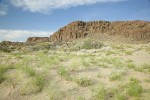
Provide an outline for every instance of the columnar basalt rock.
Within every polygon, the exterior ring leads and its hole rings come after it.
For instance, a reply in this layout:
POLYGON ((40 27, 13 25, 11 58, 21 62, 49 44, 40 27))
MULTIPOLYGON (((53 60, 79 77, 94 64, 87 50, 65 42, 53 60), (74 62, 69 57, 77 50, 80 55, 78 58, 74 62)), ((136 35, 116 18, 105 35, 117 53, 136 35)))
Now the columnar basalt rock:
POLYGON ((127 37, 132 38, 136 40, 141 40, 150 39, 150 22, 140 21, 136 20, 138 21, 118 21, 114 22, 104 21, 93 21, 89 22, 77 21, 71 23, 66 26, 61 28, 56 32, 52 35, 50 36, 50 40, 53 41, 66 41, 79 38, 84 37, 88 35, 101 34, 107 34, 111 36, 119 35, 123 36, 127 38, 127 37))

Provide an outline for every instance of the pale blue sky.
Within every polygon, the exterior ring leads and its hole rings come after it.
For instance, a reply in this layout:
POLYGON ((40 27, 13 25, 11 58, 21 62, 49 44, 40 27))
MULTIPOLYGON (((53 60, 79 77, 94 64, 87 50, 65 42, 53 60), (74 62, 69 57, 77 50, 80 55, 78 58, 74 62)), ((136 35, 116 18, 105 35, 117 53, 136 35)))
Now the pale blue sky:
POLYGON ((4 40, 19 41, 25 41, 27 37, 32 36, 48 36, 59 29, 61 27, 73 21, 80 20, 84 21, 103 20, 111 21, 124 20, 139 20, 150 21, 150 0, 37 0, 0 0, 0 41, 4 40))

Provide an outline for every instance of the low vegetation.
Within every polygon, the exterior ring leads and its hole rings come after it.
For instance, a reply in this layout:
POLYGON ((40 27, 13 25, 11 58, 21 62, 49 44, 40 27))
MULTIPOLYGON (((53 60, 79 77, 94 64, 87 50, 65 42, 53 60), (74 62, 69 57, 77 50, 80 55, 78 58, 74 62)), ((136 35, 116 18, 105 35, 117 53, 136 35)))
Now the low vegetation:
POLYGON ((89 86, 93 84, 93 80, 83 77, 81 78, 76 78, 75 81, 77 84, 84 87, 89 86))
POLYGON ((136 96, 134 97, 141 96, 143 92, 143 90, 142 85, 141 87, 137 79, 131 78, 129 83, 127 87, 127 93, 131 96, 136 96))
POLYGON ((149 56, 147 45, 143 44, 139 45, 133 45, 109 43, 109 42, 105 43, 101 41, 89 39, 84 40, 79 42, 75 41, 68 42, 67 44, 58 43, 57 48, 53 47, 52 43, 41 43, 33 44, 33 47, 26 48, 26 47, 8 52, 7 51, 0 51, 0 99, 13 99, 11 98, 19 99, 40 100, 38 99, 55 100, 149 100, 150 86, 150 69, 149 56), (8 94, 10 96, 5 96, 8 94), (39 47, 44 46, 41 48, 39 47))

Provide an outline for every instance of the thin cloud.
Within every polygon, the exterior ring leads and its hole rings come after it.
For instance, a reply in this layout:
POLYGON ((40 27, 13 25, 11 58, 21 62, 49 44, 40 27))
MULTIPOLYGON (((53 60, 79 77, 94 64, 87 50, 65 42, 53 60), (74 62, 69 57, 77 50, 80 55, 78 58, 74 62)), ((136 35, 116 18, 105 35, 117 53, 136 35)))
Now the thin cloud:
POLYGON ((108 2, 112 2, 127 1, 125 0, 10 0, 13 6, 14 5, 15 7, 19 7, 25 9, 23 10, 27 10, 31 12, 40 12, 44 13, 55 9, 64 9, 69 8, 74 6, 85 5, 93 4, 98 3, 108 2))
POLYGON ((21 30, 0 30, 0 41, 5 41, 3 40, 12 41, 27 41, 25 40, 29 37, 37 36, 42 37, 49 37, 51 33, 52 34, 54 32, 46 31, 35 31, 21 30))
POLYGON ((0 16, 3 16, 7 14, 7 6, 3 4, 0 4, 0 16))

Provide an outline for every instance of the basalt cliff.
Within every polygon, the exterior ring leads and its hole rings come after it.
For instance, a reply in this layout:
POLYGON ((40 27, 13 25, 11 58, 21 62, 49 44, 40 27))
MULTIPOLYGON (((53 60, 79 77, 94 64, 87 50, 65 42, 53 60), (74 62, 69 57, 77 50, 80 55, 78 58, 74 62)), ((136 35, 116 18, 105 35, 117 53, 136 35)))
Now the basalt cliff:
POLYGON ((50 37, 50 41, 67 41, 79 38, 85 37, 89 35, 99 35, 106 34, 110 36, 122 36, 126 38, 131 38, 138 41, 142 40, 146 40, 149 41, 150 39, 150 22, 135 20, 137 21, 117 21, 113 22, 105 21, 92 21, 90 22, 76 21, 69 24, 68 25, 61 28, 56 32, 52 35, 50 37))

